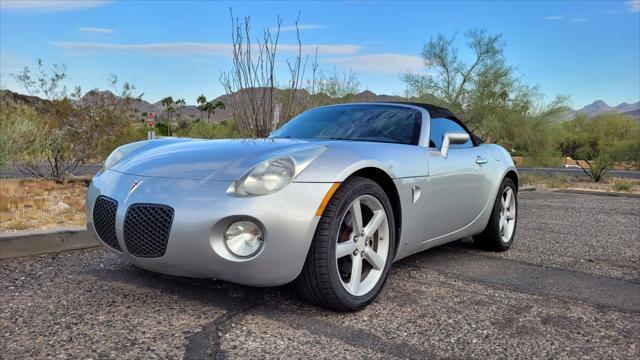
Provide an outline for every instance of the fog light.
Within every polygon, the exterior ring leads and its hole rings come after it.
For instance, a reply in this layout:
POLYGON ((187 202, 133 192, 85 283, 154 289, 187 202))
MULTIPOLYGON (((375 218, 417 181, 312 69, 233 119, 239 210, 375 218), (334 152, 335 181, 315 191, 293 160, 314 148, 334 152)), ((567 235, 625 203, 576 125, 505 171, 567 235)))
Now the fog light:
POLYGON ((263 235, 259 226, 251 221, 239 221, 231 224, 227 229, 224 235, 225 244, 229 250, 235 255, 241 257, 249 257, 256 254, 262 246, 263 242, 263 235))

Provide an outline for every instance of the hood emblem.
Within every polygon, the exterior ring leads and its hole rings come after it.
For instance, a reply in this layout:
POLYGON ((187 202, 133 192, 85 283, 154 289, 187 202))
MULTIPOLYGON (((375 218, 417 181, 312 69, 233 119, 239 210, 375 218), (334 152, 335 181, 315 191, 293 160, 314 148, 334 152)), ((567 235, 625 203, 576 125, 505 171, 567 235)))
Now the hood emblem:
POLYGON ((135 180, 132 184, 129 190, 129 194, 130 194, 134 191, 135 191, 138 186, 142 183, 142 180, 135 180))

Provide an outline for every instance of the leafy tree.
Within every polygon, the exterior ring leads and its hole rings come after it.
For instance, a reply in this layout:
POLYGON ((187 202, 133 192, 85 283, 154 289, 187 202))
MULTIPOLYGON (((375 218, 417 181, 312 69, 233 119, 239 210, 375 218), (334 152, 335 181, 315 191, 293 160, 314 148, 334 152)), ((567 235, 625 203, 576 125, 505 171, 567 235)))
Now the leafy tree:
MULTIPOLYGON (((313 63, 311 65, 311 75, 306 88, 308 95, 306 98, 302 97, 301 102, 297 108, 294 115, 303 111, 309 108, 326 105, 351 102, 353 98, 360 90, 360 82, 358 78, 358 74, 350 68, 346 71, 340 72, 334 68, 333 73, 325 74, 319 67, 317 49, 313 63)), ((284 97, 289 97, 288 92, 284 92, 284 97)))
POLYGON ((584 114, 578 114, 574 120, 562 124, 563 136, 560 141, 559 146, 560 150, 564 156, 569 156, 574 159, 583 161, 589 166, 583 166, 579 161, 578 163, 586 174, 598 183, 615 162, 629 161, 640 162, 640 127, 637 122, 623 115, 612 113, 607 113, 588 119, 584 114))
POLYGON ((114 74, 109 77, 109 83, 115 89, 122 89, 119 97, 107 92, 90 91, 81 99, 81 90, 78 86, 70 94, 63 82, 66 78, 66 67, 62 65, 55 65, 47 69, 39 59, 36 71, 32 72, 28 67, 15 76, 29 94, 43 96, 47 99, 29 108, 19 108, 12 116, 16 117, 14 124, 19 131, 20 137, 12 145, 13 163, 22 171, 32 176, 62 181, 78 167, 99 157, 111 150, 113 145, 129 135, 129 126, 127 106, 141 98, 133 96, 135 87, 126 82, 120 86, 114 74), (22 126, 25 122, 31 123, 28 127, 22 126))
POLYGON ((432 38, 425 44, 422 55, 429 72, 424 74, 408 73, 403 76, 408 96, 447 107, 462 117, 468 127, 485 140, 502 144, 507 148, 527 155, 540 156, 552 156, 548 133, 549 125, 562 116, 566 98, 559 97, 547 105, 541 105, 544 100, 537 87, 528 86, 514 75, 514 69, 508 65, 504 54, 501 35, 488 34, 486 30, 473 29, 465 33, 466 47, 462 52, 457 46, 455 36, 450 38, 440 34, 432 38), (460 53, 471 53, 469 62, 464 60, 460 53))

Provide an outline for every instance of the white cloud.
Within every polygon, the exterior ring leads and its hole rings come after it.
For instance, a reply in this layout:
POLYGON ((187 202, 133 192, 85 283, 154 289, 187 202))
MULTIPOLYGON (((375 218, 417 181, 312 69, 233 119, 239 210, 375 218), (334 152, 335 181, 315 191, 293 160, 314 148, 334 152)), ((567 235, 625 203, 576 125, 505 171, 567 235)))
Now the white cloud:
POLYGON ((403 54, 389 53, 383 53, 379 54, 374 54, 332 58, 327 58, 322 61, 351 68, 355 71, 364 72, 371 72, 389 74, 398 74, 416 70, 424 67, 424 62, 422 58, 403 54))
POLYGON ((109 34, 113 34, 115 31, 112 29, 107 28, 91 27, 81 27, 76 29, 79 30, 77 31, 92 33, 109 34))
MULTIPOLYGON (((362 48, 358 45, 346 44, 311 44, 309 45, 302 45, 301 50, 303 55, 312 55, 316 53, 316 49, 318 49, 318 55, 345 55, 354 54, 362 48)), ((288 44, 279 44, 277 48, 286 52, 293 53, 298 53, 298 45, 288 44)))
POLYGON ((213 54, 228 55, 232 53, 232 48, 230 44, 199 43, 184 42, 178 43, 160 43, 138 44, 99 43, 90 42, 54 42, 53 44, 60 48, 82 52, 121 52, 144 53, 159 55, 171 56, 201 54, 213 54))
POLYGON ((590 19, 586 18, 568 18, 564 16, 554 15, 552 16, 548 16, 541 18, 542 20, 551 21, 563 22, 568 21, 571 23, 583 23, 588 21, 590 19))
MULTIPOLYGON (((217 43, 209 43, 187 42, 165 43, 130 44, 108 43, 82 42, 54 42, 53 44, 60 48, 83 52, 125 52, 146 53, 165 56, 202 55, 220 55, 231 56, 233 48, 231 44, 217 43)), ((319 55, 344 55, 356 53, 360 48, 359 46, 346 44, 317 44, 313 45, 303 45, 301 50, 304 56, 314 54, 317 47, 319 55)), ((299 46, 291 44, 279 44, 278 49, 286 53, 296 54, 299 46)))
POLYGON ((640 12, 640 0, 629 0, 631 1, 627 1, 626 3, 630 12, 640 12))
MULTIPOLYGON (((307 30, 311 30, 327 28, 327 25, 317 24, 299 24, 297 28, 301 31, 307 30)), ((280 28, 280 32, 285 32, 296 31, 296 27, 295 25, 292 25, 288 26, 281 26, 280 28)), ((277 27, 273 27, 269 29, 272 31, 277 31, 277 27)))
POLYGON ((110 2, 106 0, 2 0, 0 3, 0 9, 5 10, 33 11, 48 12, 61 11, 80 10, 93 8, 104 5, 110 2))

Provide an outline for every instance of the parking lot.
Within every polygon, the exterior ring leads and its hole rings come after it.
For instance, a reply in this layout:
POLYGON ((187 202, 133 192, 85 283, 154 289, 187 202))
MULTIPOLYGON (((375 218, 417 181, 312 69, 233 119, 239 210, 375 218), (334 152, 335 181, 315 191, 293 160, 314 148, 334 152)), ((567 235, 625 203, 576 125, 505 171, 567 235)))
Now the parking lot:
POLYGON ((475 249, 468 239, 397 261, 379 299, 362 311, 345 315, 306 305, 289 286, 271 289, 250 288, 214 280, 179 278, 151 273, 126 264, 118 256, 102 248, 0 262, 0 359, 56 357, 91 358, 433 358, 437 357, 546 358, 553 357, 640 358, 640 198, 563 194, 548 192, 522 192, 520 196, 520 216, 514 248, 500 255, 475 249))

